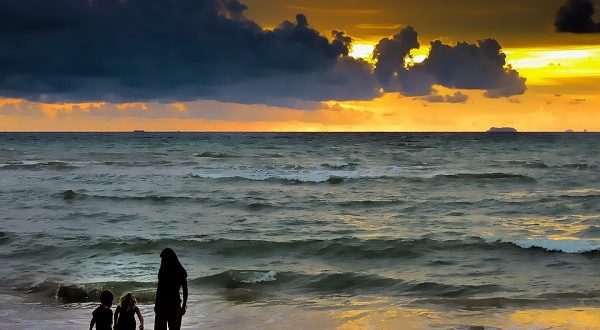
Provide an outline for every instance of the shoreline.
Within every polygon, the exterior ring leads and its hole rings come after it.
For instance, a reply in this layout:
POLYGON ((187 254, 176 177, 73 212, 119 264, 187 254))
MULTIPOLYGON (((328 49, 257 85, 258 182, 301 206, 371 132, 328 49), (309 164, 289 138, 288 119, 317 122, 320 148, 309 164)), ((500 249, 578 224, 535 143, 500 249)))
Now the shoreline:
MULTIPOLYGON (((183 320, 182 329, 279 329, 283 328, 296 329, 342 329, 346 330, 372 328, 377 329, 521 329, 592 329, 600 327, 600 306, 555 306, 511 308, 455 309, 433 305, 415 306, 396 304, 385 298, 381 299, 360 297, 321 297, 310 304, 281 303, 228 301, 216 296, 191 296, 187 313, 183 320)), ((48 304, 29 302, 26 297, 1 293, 0 298, 0 322, 3 330, 40 329, 56 328, 65 329, 82 329, 88 327, 91 314, 97 303, 58 304, 48 304)), ((153 304, 140 304, 140 308, 144 316, 146 329, 152 329, 154 324, 153 304)))

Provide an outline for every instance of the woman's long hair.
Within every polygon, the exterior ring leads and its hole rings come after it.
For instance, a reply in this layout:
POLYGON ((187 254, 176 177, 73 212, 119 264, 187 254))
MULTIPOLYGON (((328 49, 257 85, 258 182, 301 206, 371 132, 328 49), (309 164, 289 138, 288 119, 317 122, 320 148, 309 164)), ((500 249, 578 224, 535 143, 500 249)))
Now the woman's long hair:
POLYGON ((187 273, 184 268, 181 264, 177 256, 174 251, 170 248, 165 248, 160 255, 161 259, 161 263, 158 275, 159 282, 161 280, 184 279, 187 278, 187 273))

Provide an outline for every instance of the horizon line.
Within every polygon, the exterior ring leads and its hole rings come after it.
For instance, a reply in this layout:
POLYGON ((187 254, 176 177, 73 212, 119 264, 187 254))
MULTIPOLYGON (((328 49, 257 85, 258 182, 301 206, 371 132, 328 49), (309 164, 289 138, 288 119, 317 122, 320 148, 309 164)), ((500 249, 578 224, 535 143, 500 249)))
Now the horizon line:
POLYGON ((471 131, 186 131, 188 130, 174 131, 169 130, 162 131, 132 130, 128 130, 126 131, 0 131, 0 134, 13 133, 127 133, 136 134, 159 133, 200 133, 207 134, 211 133, 218 134, 240 134, 244 133, 261 134, 271 134, 275 133, 282 134, 322 134, 326 133, 349 134, 353 133, 358 134, 375 134, 379 133, 384 134, 394 133, 403 134, 417 133, 428 134, 447 134, 454 133, 458 134, 463 133, 479 133, 498 134, 502 135, 530 133, 539 134, 556 134, 560 133, 567 134, 577 134, 600 133, 600 131, 528 131, 506 132, 471 131))

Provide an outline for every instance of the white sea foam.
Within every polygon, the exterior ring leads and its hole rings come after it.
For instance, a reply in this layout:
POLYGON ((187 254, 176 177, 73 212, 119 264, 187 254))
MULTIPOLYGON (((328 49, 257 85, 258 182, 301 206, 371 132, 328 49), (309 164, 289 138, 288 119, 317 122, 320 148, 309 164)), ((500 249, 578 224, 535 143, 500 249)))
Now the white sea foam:
POLYGON ((0 163, 0 167, 19 166, 32 166, 43 165, 41 166, 50 165, 64 165, 68 166, 77 165, 87 165, 91 163, 86 161, 74 161, 52 160, 20 160, 16 161, 12 161, 7 163, 0 163))
POLYGON ((242 280, 239 282, 251 284, 249 283, 254 283, 271 282, 276 281, 276 277, 277 273, 273 271, 269 271, 267 272, 255 272, 253 273, 248 277, 242 280))
POLYGON ((536 247, 545 249, 549 251, 557 251, 567 253, 580 253, 600 250, 600 240, 588 240, 566 239, 516 239, 514 240, 500 239, 496 241, 511 243, 522 248, 531 248, 536 247))
POLYGON ((340 169, 325 169, 317 167, 297 168, 283 168, 285 167, 267 169, 261 168, 240 168, 234 167, 226 169, 208 169, 196 170, 188 174, 188 176, 200 178, 213 179, 238 178, 255 181, 262 181, 274 179, 314 183, 327 182, 330 178, 335 177, 346 179, 370 179, 386 177, 401 177, 408 176, 412 173, 423 172, 419 169, 396 166, 390 166, 388 167, 372 167, 352 170, 340 169))

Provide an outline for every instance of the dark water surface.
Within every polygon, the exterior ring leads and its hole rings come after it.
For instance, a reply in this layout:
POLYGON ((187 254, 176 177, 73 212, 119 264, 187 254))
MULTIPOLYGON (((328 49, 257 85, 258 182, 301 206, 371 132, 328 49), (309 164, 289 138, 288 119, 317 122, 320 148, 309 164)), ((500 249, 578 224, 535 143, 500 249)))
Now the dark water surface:
POLYGON ((60 303, 93 301, 98 290, 108 287, 120 293, 131 290, 148 303, 153 299, 160 250, 172 246, 189 272, 191 291, 207 293, 243 288, 251 296, 246 299, 272 304, 291 301, 308 304, 316 297, 367 297, 392 299, 416 305, 437 304, 450 308, 600 304, 600 134, 186 134, 1 133, 0 138, 0 229, 1 291, 8 294, 50 297, 60 303))

